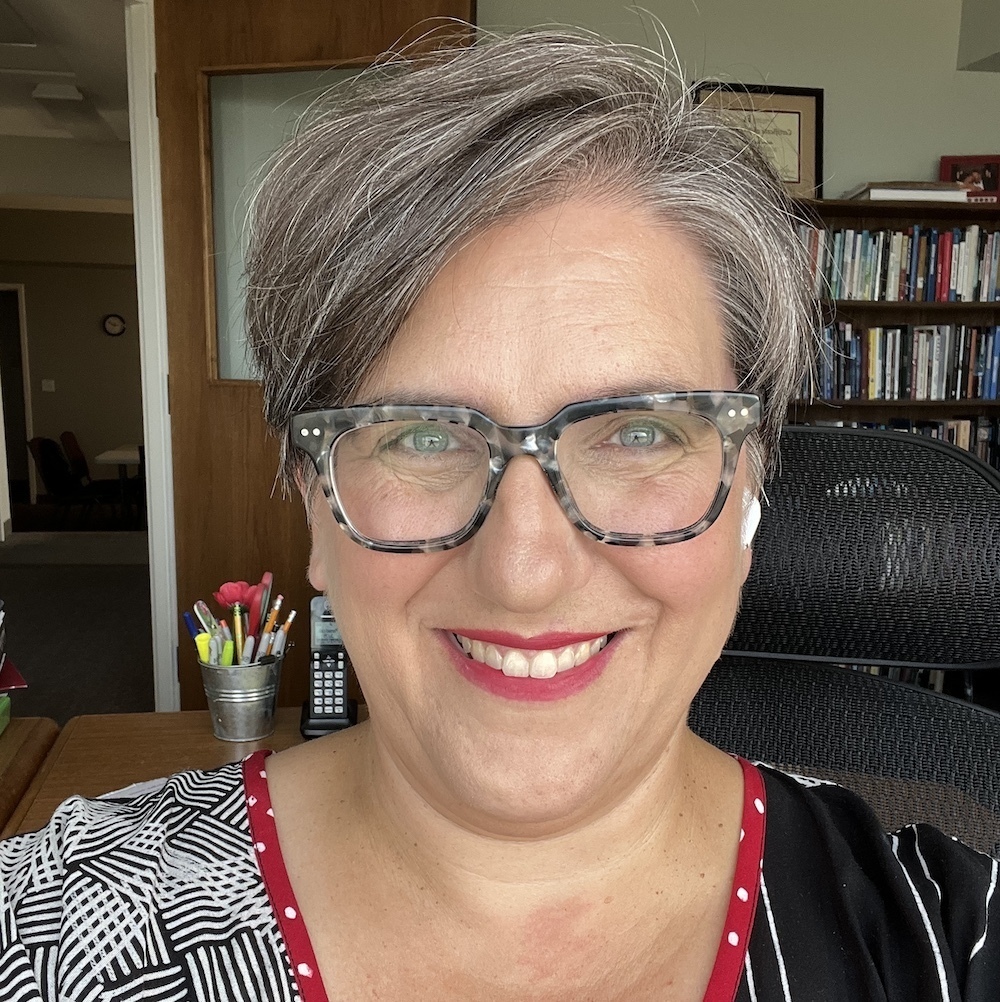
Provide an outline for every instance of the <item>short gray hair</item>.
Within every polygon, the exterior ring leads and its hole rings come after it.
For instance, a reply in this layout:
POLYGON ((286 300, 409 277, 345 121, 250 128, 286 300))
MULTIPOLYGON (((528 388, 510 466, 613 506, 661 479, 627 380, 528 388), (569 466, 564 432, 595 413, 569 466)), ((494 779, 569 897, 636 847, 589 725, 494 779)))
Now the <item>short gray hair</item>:
POLYGON ((759 486, 776 461, 779 430, 808 369, 817 321, 802 244, 795 233, 796 211, 776 174, 746 133, 697 105, 669 61, 647 51, 574 30, 535 29, 421 55, 390 58, 322 99, 274 159, 253 200, 247 268, 247 326, 253 358, 264 379, 264 417, 282 437, 282 475, 312 478, 287 440, 287 422, 296 411, 348 403, 381 358, 418 297, 462 242, 491 225, 582 192, 643 205, 700 246, 716 289, 731 361, 741 389, 763 398, 763 422, 748 444, 751 479, 759 486))

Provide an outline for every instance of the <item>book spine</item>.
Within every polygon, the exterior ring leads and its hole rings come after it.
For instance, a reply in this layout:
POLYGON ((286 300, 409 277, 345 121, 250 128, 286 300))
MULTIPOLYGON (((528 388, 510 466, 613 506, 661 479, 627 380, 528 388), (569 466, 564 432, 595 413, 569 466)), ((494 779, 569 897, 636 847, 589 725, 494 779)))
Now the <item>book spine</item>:
POLYGON ((912 227, 912 234, 910 242, 910 252, 908 264, 907 287, 907 293, 905 298, 909 301, 915 301, 917 297, 917 271, 920 253, 921 235, 921 228, 918 223, 912 227))
POLYGON ((884 285, 884 293, 883 297, 887 302, 895 301, 898 295, 898 282, 899 252, 901 241, 901 233, 894 231, 889 241, 889 250, 884 285))

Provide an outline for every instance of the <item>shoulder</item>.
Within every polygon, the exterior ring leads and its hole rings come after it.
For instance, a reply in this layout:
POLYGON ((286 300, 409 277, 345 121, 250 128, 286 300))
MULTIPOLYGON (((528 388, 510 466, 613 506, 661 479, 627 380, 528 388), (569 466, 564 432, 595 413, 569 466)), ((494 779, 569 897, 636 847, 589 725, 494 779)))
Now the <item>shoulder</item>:
POLYGON ((57 998, 56 978, 66 978, 68 963, 84 997, 116 986, 115 998, 145 997, 138 986, 152 968, 164 970, 168 982, 186 998, 227 998, 196 980, 213 976, 209 967, 200 972, 185 959, 195 953, 225 953, 234 939, 249 937, 258 941, 256 956, 271 955, 273 963, 283 966, 283 950, 254 856, 248 824, 241 767, 238 762, 215 770, 182 772, 139 790, 132 789, 93 800, 75 797, 60 805, 47 827, 0 843, 0 997, 9 998, 19 978, 31 978, 37 993, 25 990, 24 999, 57 998), (104 923, 93 921, 98 914, 108 918, 104 923))
POLYGON ((929 825, 914 822, 887 833, 868 804, 851 791, 830 782, 798 776, 762 766, 767 797, 767 825, 762 883, 764 903, 775 941, 782 939, 775 930, 780 925, 787 953, 817 956, 817 936, 825 937, 841 958, 849 956, 878 971, 882 985, 906 986, 888 997, 969 999, 995 999, 995 986, 1000 980, 1000 902, 996 894, 998 862, 929 825))

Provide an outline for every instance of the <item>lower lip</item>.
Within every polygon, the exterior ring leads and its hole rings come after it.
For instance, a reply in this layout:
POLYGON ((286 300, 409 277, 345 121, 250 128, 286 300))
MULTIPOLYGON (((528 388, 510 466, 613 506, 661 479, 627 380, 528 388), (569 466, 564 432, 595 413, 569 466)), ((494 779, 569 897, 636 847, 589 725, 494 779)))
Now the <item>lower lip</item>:
POLYGON ((495 695, 511 700, 529 702, 553 701, 568 697, 585 689, 602 674, 609 661, 620 634, 616 634, 602 650, 581 665, 546 679, 507 676, 501 671, 469 658, 457 645, 453 635, 442 631, 442 639, 454 664, 462 676, 475 685, 495 695))

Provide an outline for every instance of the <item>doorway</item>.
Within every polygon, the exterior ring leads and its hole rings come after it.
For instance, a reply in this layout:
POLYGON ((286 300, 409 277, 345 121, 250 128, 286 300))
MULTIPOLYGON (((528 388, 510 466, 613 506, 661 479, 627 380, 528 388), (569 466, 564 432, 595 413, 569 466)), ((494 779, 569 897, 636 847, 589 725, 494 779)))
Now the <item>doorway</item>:
POLYGON ((20 286, 0 285, 0 425, 3 429, 6 476, 0 490, 6 494, 6 505, 0 499, 0 511, 6 518, 0 517, 0 540, 4 535, 4 520, 10 520, 16 507, 30 504, 33 498, 33 484, 27 444, 31 436, 31 419, 28 403, 29 388, 27 351, 23 307, 23 290, 20 286))

